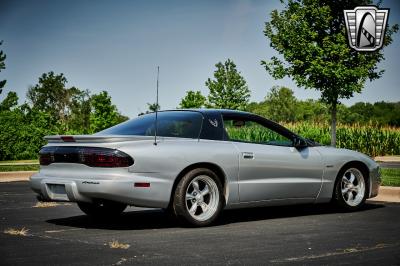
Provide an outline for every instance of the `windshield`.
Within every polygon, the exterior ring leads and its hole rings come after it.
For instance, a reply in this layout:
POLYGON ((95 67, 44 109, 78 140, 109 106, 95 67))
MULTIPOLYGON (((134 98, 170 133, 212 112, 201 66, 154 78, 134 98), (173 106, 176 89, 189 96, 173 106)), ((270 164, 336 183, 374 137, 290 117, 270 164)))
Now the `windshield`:
MULTIPOLYGON (((190 111, 169 111, 167 112, 158 112, 157 133, 158 136, 187 138, 199 138, 203 118, 202 113, 190 111)), ((96 133, 96 135, 130 135, 153 136, 155 132, 155 113, 143 115, 138 117, 96 133)))

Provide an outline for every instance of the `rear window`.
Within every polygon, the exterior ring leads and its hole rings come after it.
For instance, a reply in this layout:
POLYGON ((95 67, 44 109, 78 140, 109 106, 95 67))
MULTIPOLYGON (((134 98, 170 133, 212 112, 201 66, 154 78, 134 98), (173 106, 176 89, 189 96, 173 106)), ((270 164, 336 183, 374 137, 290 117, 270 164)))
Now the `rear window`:
MULTIPOLYGON (((202 126, 203 118, 202 114, 198 112, 186 111, 170 111, 166 112, 158 112, 157 132, 157 136, 187 138, 199 138, 200 132, 202 126)), ((155 113, 143 115, 138 117, 96 133, 98 135, 130 135, 153 136, 155 132, 155 113)))

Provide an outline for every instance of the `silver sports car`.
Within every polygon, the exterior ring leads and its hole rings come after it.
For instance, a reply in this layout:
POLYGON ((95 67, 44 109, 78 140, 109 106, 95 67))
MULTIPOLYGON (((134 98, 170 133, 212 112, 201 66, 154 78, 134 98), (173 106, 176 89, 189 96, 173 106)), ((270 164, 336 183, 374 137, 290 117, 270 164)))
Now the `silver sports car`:
POLYGON ((333 202, 348 210, 355 210, 364 204, 365 199, 377 196, 380 183, 380 172, 378 164, 368 156, 354 151, 323 146, 313 141, 306 139, 271 121, 250 113, 238 111, 205 109, 201 110, 177 110, 146 114, 92 135, 58 136, 47 136, 48 144, 40 150, 40 172, 30 177, 30 185, 42 201, 75 201, 84 213, 98 217, 108 217, 122 213, 127 205, 160 208, 170 211, 183 221, 196 226, 205 226, 213 222, 224 209, 272 205, 333 202))

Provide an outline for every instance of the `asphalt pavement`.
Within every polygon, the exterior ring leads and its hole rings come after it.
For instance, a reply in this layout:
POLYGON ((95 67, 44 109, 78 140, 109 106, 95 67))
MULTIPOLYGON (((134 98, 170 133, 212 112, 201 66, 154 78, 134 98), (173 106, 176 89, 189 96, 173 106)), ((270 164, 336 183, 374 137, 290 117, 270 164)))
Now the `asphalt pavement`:
POLYGON ((128 208, 120 218, 108 221, 93 220, 82 214, 75 204, 61 204, 57 206, 42 208, 33 208, 37 202, 34 195, 30 190, 27 182, 0 183, 0 265, 130 265, 134 264, 147 265, 178 265, 221 264, 228 265, 255 264, 260 265, 275 264, 328 265, 333 264, 400 265, 400 204, 369 202, 364 209, 351 213, 342 212, 329 205, 307 205, 287 207, 271 207, 229 211, 225 211, 216 225, 206 228, 188 228, 182 227, 161 210, 134 208, 128 208), (28 230, 26 236, 5 234, 6 229, 19 229, 24 228, 28 230), (113 241, 130 245, 127 249, 119 248, 113 249, 108 244, 113 241))

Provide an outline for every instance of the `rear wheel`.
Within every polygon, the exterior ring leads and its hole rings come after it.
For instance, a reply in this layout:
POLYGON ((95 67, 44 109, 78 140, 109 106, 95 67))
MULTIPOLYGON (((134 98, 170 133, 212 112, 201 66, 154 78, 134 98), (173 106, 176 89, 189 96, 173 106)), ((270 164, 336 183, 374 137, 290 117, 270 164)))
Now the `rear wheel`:
POLYGON ((355 167, 350 167, 343 170, 339 173, 335 188, 335 200, 338 205, 348 210, 355 210, 361 207, 365 202, 367 195, 367 182, 366 178, 363 173, 359 168, 355 167))
POLYGON ((107 218, 111 218, 119 215, 126 209, 127 205, 125 204, 112 201, 104 200, 100 200, 102 201, 95 201, 91 203, 81 202, 77 203, 79 208, 86 214, 90 216, 96 217, 107 218))
POLYGON ((181 179, 176 188, 173 200, 173 209, 176 216, 181 220, 194 226, 207 226, 216 220, 224 205, 224 198, 222 192, 222 185, 219 179, 215 173, 208 169, 200 168, 199 169, 195 169, 189 172, 181 179))

